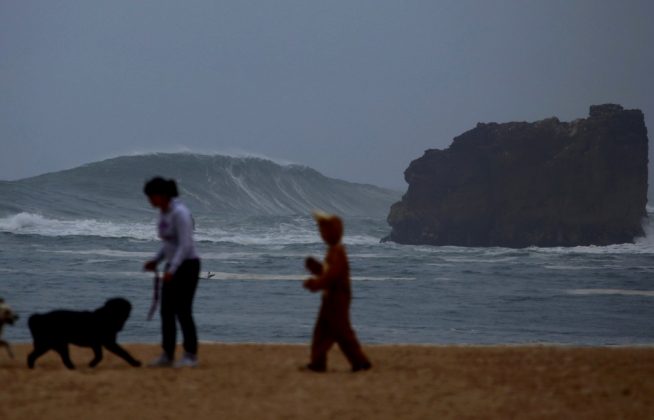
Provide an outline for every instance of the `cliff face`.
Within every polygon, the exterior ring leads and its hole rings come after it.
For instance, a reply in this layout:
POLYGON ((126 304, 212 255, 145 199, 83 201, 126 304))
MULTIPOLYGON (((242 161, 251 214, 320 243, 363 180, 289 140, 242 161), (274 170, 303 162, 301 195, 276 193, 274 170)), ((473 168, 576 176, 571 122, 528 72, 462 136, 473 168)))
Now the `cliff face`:
POLYGON ((444 150, 429 150, 420 158, 411 163, 404 176, 410 187, 402 200, 392 206, 388 220, 393 232, 385 239, 405 244, 455 245, 462 246, 502 246, 506 247, 600 245, 630 242, 644 234, 641 224, 646 215, 647 189, 648 140, 643 113, 639 110, 625 110, 619 105, 590 106, 590 117, 567 123, 552 118, 532 123, 479 124, 473 129, 455 138, 451 146, 444 150))

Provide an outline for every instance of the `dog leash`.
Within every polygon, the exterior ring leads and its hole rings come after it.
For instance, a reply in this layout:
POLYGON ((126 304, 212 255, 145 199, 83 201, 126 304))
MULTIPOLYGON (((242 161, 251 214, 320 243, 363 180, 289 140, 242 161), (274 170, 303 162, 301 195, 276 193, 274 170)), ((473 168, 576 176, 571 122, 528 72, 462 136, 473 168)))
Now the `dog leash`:
POLYGON ((153 297, 151 306, 149 310, 147 319, 148 321, 152 320, 153 316, 156 311, 159 301, 160 289, 160 283, 161 283, 159 274, 158 270, 154 270, 153 293, 153 297))

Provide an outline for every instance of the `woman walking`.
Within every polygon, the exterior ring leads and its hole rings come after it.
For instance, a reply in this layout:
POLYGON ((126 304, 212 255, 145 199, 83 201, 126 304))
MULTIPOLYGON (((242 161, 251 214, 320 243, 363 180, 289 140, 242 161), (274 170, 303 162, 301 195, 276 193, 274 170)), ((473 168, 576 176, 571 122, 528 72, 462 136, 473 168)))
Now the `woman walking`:
POLYGON ((197 356, 198 342, 196 328, 192 314, 192 305, 199 278, 200 260, 196 251, 193 239, 194 222, 189 209, 179 201, 176 181, 156 177, 145 183, 144 192, 152 206, 159 209, 158 235, 163 241, 162 247, 155 258, 145 263, 144 269, 148 271, 156 271, 159 263, 165 261, 161 299, 162 343, 163 352, 160 357, 151 362, 149 366, 162 367, 196 367, 198 362, 197 356), (183 336, 184 355, 179 361, 173 362, 176 344, 176 321, 179 321, 183 336))

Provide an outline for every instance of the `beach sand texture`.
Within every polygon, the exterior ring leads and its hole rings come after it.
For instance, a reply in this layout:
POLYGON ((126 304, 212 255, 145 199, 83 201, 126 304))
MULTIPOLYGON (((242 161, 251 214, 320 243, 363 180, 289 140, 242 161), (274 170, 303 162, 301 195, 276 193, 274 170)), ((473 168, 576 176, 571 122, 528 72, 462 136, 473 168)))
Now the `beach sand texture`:
MULTIPOLYGON (((330 354, 329 371, 323 375, 297 369, 308 360, 308 346, 265 344, 203 344, 200 349, 201 365, 194 369, 133 368, 105 350, 105 358, 96 369, 84 367, 92 357, 92 351, 71 346, 72 358, 79 370, 67 371, 54 351, 42 357, 34 370, 27 369, 25 363, 31 344, 14 345, 16 360, 0 352, 0 419, 13 419, 273 419, 304 418, 375 419, 512 418, 639 419, 654 418, 654 347, 631 348, 536 346, 446 346, 378 345, 364 347, 375 365, 371 371, 353 374, 340 352, 334 348, 330 354)), ((132 344, 124 346, 136 357, 146 362, 160 353, 157 345, 132 344)))

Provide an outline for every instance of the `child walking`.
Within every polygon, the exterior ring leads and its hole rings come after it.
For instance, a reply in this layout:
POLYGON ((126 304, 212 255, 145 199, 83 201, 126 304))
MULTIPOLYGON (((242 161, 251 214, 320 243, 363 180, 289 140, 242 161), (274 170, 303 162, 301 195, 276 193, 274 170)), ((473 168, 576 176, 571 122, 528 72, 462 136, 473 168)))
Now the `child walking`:
POLYGON ((305 260, 306 267, 314 276, 304 281, 303 286, 312 292, 323 291, 322 302, 313 335, 311 350, 311 362, 306 366, 309 370, 320 372, 326 371, 327 363, 327 353, 333 344, 337 343, 351 365, 353 372, 370 369, 372 365, 362 350, 350 322, 349 312, 351 299, 351 293, 349 265, 345 248, 341 241, 344 229, 342 220, 338 216, 319 213, 314 213, 321 236, 328 248, 325 260, 321 263, 311 256, 305 260))

